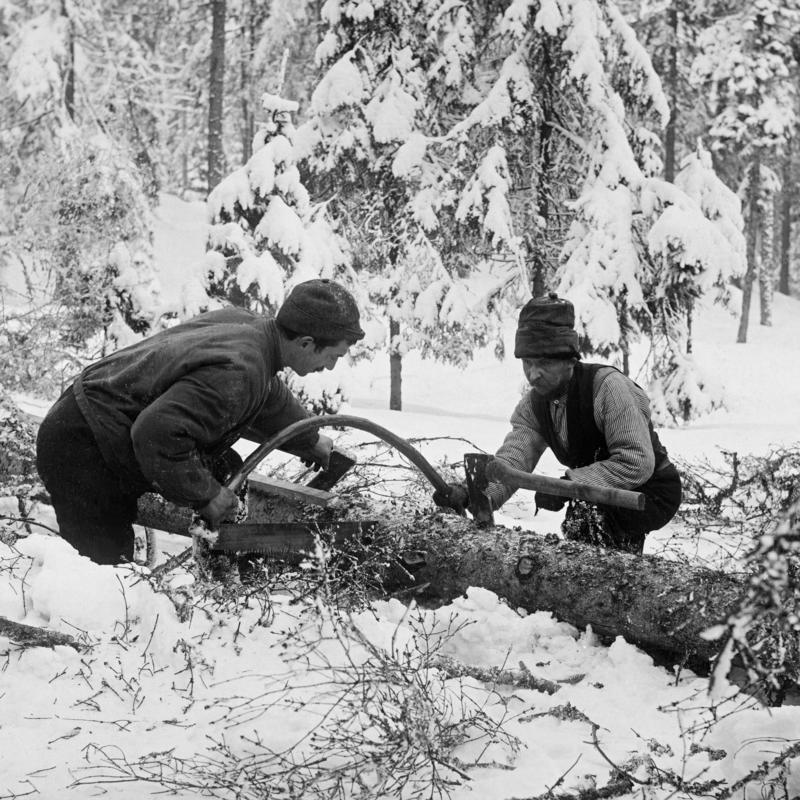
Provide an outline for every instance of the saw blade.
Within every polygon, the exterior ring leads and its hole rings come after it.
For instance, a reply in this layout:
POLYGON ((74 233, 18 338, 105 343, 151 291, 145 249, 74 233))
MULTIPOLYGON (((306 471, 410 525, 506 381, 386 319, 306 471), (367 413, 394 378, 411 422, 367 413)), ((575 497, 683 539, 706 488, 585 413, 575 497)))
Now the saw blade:
POLYGON ((373 521, 308 522, 290 522, 260 523, 224 523, 220 525, 219 535, 213 549, 228 552, 254 552, 266 554, 297 554, 313 551, 315 544, 315 535, 321 535, 325 540, 338 547, 352 541, 368 542, 371 533, 378 523, 373 521))

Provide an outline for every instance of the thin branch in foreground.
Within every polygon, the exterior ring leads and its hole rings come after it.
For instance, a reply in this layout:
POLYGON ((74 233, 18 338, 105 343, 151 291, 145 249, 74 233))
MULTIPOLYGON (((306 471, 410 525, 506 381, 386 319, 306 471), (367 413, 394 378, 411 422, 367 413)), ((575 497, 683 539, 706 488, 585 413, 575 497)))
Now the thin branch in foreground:
POLYGON ((0 520, 4 520, 21 523, 27 526, 32 525, 42 528, 55 535, 60 535, 58 531, 29 517, 16 517, 3 514, 0 514, 0 520))
POLYGON ((559 684, 549 680, 536 677, 520 662, 520 670, 506 669, 498 667, 483 667, 467 665, 450 657, 441 655, 432 662, 431 666, 438 668, 449 678, 470 677, 481 682, 496 685, 505 685, 542 692, 552 696, 562 688, 559 684))

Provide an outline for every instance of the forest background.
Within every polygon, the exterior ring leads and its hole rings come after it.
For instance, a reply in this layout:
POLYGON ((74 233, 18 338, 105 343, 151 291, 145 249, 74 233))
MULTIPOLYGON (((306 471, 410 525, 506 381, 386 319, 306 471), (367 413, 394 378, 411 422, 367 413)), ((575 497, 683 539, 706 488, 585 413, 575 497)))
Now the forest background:
MULTIPOLYGON (((557 291, 575 302, 585 352, 601 354, 648 385, 659 422, 688 421, 723 402, 692 361, 692 310, 697 297, 714 292, 725 303, 733 286, 743 291, 737 341, 747 342, 752 286, 760 285, 760 324, 771 325, 772 291, 791 293, 799 260, 794 241, 799 5, 794 2, 597 2, 593 0, 286 2, 215 0, 211 2, 0 2, 0 204, 0 278, 3 282, 1 376, 5 388, 52 394, 85 363, 135 336, 223 301, 274 310, 291 282, 318 274, 351 284, 370 322, 363 353, 388 352, 391 364, 390 408, 402 408, 402 357, 411 351, 464 365, 477 347, 494 344, 502 357, 502 324, 528 295, 557 291), (153 211, 162 192, 209 200, 209 255, 187 279, 181 303, 163 307, 152 265, 153 211)), ((343 390, 330 386, 320 407, 335 411, 343 390)))
MULTIPOLYGON (((753 296, 760 326, 771 328, 774 292, 797 295, 796 195, 800 1, 611 3, 598 0, 476 0, 178 1, 0 0, 0 484, 25 523, 36 494, 31 420, 16 404, 21 397, 51 401, 85 363, 154 330, 226 301, 272 312, 294 282, 319 275, 344 281, 358 297, 368 335, 355 358, 389 358, 389 408, 401 410, 403 366, 425 357, 464 367, 478 353, 502 357, 517 307, 530 296, 553 290, 574 302, 584 352, 617 364, 649 390, 656 424, 681 428, 725 405, 725 393, 693 358, 695 315, 726 304, 738 319, 729 336, 752 353, 753 296), (175 196, 207 204, 207 251, 163 292, 153 253, 154 222, 175 196)), ((112 609, 84 624, 113 649, 120 644, 109 632, 129 610, 107 605, 117 594, 117 573, 80 562, 56 537, 14 537, 3 545, 3 614, 65 627, 84 610, 112 609), (29 563, 37 603, 25 606, 29 563)), ((797 447, 778 457, 743 460, 721 479, 745 494, 761 527, 744 537, 754 548, 744 612, 766 608, 797 642, 796 517, 780 516, 796 499, 797 447), (778 534, 760 537, 779 518, 778 534)), ((714 736, 729 759, 713 768, 717 798, 732 796, 739 780, 779 778, 786 797, 795 796, 796 710, 788 707, 734 720, 714 736), (777 737, 787 745, 766 771, 738 755, 743 738, 777 737)), ((31 717, 30 698, 52 707, 50 670, 70 670, 64 709, 83 691, 81 664, 58 651, 40 670, 8 669, 1 674, 21 682, 0 698, 16 704, 3 731, 19 764, 14 780, 74 781, 23 759, 49 731, 46 717, 31 717)), ((619 644, 590 688, 619 685, 594 701, 610 727, 630 689, 673 680, 619 644)), ((653 739, 670 771, 638 761, 629 774, 662 787, 664 797, 687 790, 687 763, 717 756, 710 744, 691 751, 681 717, 666 750, 653 739)), ((176 675, 198 663, 200 647, 176 645, 186 633, 174 609, 161 604, 171 632, 154 640, 176 675)), ((335 372, 330 383, 292 384, 315 411, 335 411, 346 397, 335 372)), ((159 698, 176 695, 172 674, 153 669, 152 716, 137 723, 171 741, 159 698)), ((548 772, 536 760, 526 761, 546 795, 572 768, 564 735, 548 772)), ((588 632, 569 632, 570 665, 605 658, 588 632)), ((139 677, 156 626, 144 612, 135 619, 139 677)), ((75 760, 89 729, 46 741, 75 760)), ((208 784, 239 792, 241 752, 230 753, 236 776, 211 774, 208 784)), ((792 398, 790 371, 775 369, 769 400, 792 398)), ((793 328, 786 326, 788 344, 769 336, 754 362, 791 349, 793 328)), ((272 629, 252 625, 252 664, 259 664, 272 629)), ((504 666, 512 642, 528 640, 510 628, 488 663, 504 666)), ((517 622, 514 611, 478 592, 470 602, 517 622)), ((209 661, 245 674, 224 641, 209 661)), ((391 606, 385 631, 393 643, 407 612, 391 606)), ((646 747, 628 742, 627 722, 609 738, 626 754, 646 747)), ((750 375, 722 346, 716 356, 737 379, 750 375)), ((466 663, 487 642, 485 632, 455 651, 466 663)), ((612 767, 591 764, 603 792, 616 777, 612 767)), ((111 756, 112 774, 153 780, 111 756)), ((486 782, 496 781, 509 764, 489 761, 486 782)), ((141 609, 154 608, 151 587, 139 583, 141 609)), ((181 573, 171 589, 190 594, 191 576, 181 573)), ((413 415, 403 415, 402 433, 419 435, 413 415)), ((525 784, 507 783, 508 796, 534 791, 525 784)), ((775 308, 794 318, 797 303, 788 300, 775 308)), ((741 618, 731 618, 727 635, 735 641, 741 618)), ((258 797, 259 754, 250 780, 258 797)), ((697 680, 691 692, 705 697, 707 681, 697 680)), ((118 663, 98 648, 97 665, 118 663)), ((709 786, 698 781, 691 792, 708 797, 709 786)), ((227 626, 238 618, 214 605, 227 626)), ((463 421, 442 416, 436 430, 463 421)), ((210 720, 197 717, 196 732, 206 732, 210 720)), ((50 657, 40 652, 22 654, 37 663, 50 657)), ((754 398, 755 417, 771 414, 754 398)), ((718 507, 696 525, 720 518, 718 507)))

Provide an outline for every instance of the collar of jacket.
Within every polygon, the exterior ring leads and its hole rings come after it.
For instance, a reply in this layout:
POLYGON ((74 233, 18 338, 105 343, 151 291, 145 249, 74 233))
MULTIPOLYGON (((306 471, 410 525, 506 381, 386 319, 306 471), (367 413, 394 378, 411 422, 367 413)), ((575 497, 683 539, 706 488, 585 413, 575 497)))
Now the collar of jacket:
POLYGON ((280 372, 286 365, 284 362, 280 344, 281 340, 280 333, 276 322, 274 318, 266 318, 264 324, 264 328, 268 344, 270 348, 269 357, 269 363, 273 364, 275 373, 280 372))

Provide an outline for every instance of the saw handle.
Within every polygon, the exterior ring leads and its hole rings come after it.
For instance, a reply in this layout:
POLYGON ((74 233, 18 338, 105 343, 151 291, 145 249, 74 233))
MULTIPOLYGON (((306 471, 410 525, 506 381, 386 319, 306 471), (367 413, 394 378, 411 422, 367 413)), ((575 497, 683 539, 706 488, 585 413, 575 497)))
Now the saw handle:
POLYGON ((490 458, 487 464, 485 473, 488 481, 497 482, 516 489, 525 489, 543 492, 553 495, 640 511, 644 510, 646 498, 642 493, 628 490, 585 484, 569 480, 551 478, 518 470, 495 458, 490 458))
POLYGON ((299 435, 324 427, 340 426, 358 429, 370 433, 386 442, 401 453, 422 472, 435 489, 447 494, 449 490, 448 484, 422 454, 406 440, 383 427, 367 419, 355 416, 336 414, 310 417, 291 424, 260 445, 245 460, 243 464, 225 485, 236 493, 240 489, 250 472, 271 452, 299 435))

